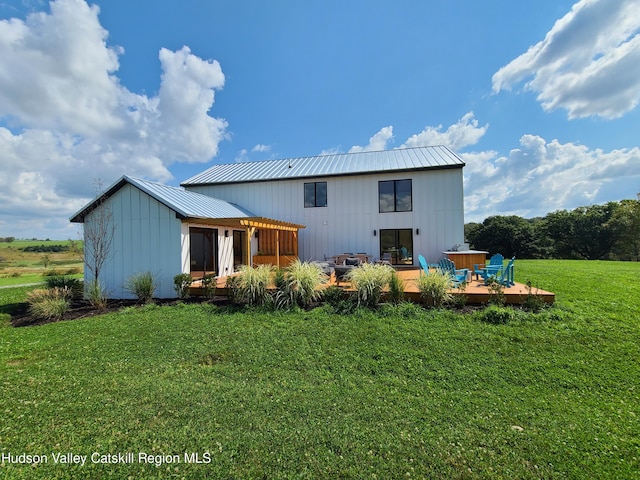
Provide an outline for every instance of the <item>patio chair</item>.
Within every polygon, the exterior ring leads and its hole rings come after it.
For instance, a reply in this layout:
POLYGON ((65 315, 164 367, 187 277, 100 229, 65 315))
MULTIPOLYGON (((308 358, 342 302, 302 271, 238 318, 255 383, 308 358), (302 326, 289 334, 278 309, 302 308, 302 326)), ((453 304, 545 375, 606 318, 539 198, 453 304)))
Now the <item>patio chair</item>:
POLYGON ((343 281, 343 282, 347 280, 347 276, 350 271, 356 267, 352 265, 336 265, 334 268, 335 277, 337 286, 340 286, 340 282, 343 281))
POLYGON ((484 269, 482 274, 485 286, 488 284, 489 280, 493 279, 500 284, 508 288, 509 287, 515 285, 514 278, 514 269, 515 255, 509 262, 506 267, 502 266, 498 267, 493 267, 484 269))
POLYGON ((456 288, 462 283, 466 281, 468 269, 456 269, 453 261, 447 258, 442 258, 438 263, 438 269, 444 274, 450 276, 454 287, 456 288))
POLYGON ((480 276, 483 276, 483 270, 487 269, 487 268, 491 269, 495 269, 498 267, 503 267, 504 258, 501 254, 497 253, 492 256, 488 262, 483 265, 479 264, 474 264, 474 273, 476 277, 476 280, 478 280, 480 276))
POLYGON ((419 264, 421 268, 421 270, 420 275, 423 271, 426 275, 429 275, 429 268, 425 258, 423 255, 419 254, 418 257, 419 264))
POLYGON ((379 264, 386 265, 391 265, 391 255, 389 252, 385 252, 380 259, 375 263, 379 264))
POLYGON ((361 265, 363 261, 359 258, 355 257, 347 257, 344 261, 344 265, 346 266, 350 266, 357 267, 361 265))

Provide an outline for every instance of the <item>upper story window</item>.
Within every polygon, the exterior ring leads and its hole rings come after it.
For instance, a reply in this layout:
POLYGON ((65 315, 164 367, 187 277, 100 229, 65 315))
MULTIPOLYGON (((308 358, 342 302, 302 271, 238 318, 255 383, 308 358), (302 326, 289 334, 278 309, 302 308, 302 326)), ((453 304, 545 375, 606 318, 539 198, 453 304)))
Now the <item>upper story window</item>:
POLYGON ((304 204, 305 208, 310 207, 327 207, 327 182, 314 182, 312 183, 304 183, 304 204))
POLYGON ((406 180, 379 181, 379 213, 394 212, 405 212, 412 211, 412 182, 410 178, 406 180))

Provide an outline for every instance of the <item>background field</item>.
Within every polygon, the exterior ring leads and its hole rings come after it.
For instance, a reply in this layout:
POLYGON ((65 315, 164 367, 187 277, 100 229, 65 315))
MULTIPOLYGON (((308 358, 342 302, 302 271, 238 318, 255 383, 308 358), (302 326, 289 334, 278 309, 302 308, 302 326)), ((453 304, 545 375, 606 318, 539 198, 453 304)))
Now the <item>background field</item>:
POLYGON ((83 269, 82 256, 82 242, 64 240, 60 241, 44 240, 18 240, 11 242, 0 242, 0 287, 8 285, 17 285, 42 282, 44 274, 49 274, 56 272, 63 274, 72 272, 81 273, 83 269), (48 253, 40 252, 26 252, 22 250, 26 247, 35 247, 42 246, 49 247, 56 245, 69 246, 69 251, 48 253), (44 267, 43 260, 44 255, 48 255, 48 265, 44 267))
MULTIPOLYGON (((557 293, 556 307, 538 315, 521 315, 506 326, 481 323, 479 315, 427 310, 411 306, 385 307, 376 313, 360 311, 353 315, 336 315, 325 309, 293 313, 250 311, 235 312, 207 305, 145 306, 95 318, 23 328, 0 327, 0 373, 2 377, 0 448, 3 452, 39 454, 71 451, 78 454, 137 452, 162 453, 211 452, 211 464, 63 466, 59 465, 5 466, 1 472, 8 478, 251 478, 640 478, 640 388, 640 329, 637 307, 640 302, 640 263, 535 260, 517 262, 516 279, 557 293)), ((26 288, 0 290, 0 305, 24 299, 26 288)))

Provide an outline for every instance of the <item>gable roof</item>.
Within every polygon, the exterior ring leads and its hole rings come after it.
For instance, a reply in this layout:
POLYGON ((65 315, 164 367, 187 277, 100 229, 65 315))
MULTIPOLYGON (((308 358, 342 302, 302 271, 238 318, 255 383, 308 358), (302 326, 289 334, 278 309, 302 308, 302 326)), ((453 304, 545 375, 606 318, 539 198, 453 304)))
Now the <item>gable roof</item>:
POLYGON ((238 205, 208 196, 188 191, 182 188, 169 186, 124 175, 101 195, 86 205, 70 218, 71 222, 83 223, 85 216, 98 206, 101 202, 110 197, 127 184, 134 186, 175 212, 179 218, 200 218, 204 219, 233 218, 256 218, 257 216, 238 205))
POLYGON ((338 176, 372 173, 425 170, 430 169, 461 168, 465 165, 462 159, 445 146, 430 146, 381 151, 336 154, 275 160, 214 165, 205 171, 181 183, 184 186, 225 184, 313 177, 338 176))

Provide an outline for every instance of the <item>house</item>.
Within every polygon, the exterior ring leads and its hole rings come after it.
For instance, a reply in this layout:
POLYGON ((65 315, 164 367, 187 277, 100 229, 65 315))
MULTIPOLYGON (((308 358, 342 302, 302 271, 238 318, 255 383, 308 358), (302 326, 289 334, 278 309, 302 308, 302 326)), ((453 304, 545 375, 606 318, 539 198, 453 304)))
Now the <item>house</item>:
POLYGON ((394 265, 416 265, 418 252, 435 261, 442 256, 442 252, 464 241, 463 183, 462 178, 463 160, 443 145, 381 151, 325 155, 290 159, 216 165, 182 183, 181 189, 125 176, 72 217, 71 222, 90 222, 95 209, 105 206, 112 212, 115 231, 112 251, 101 278, 112 298, 130 296, 123 286, 128 277, 141 271, 151 271, 158 282, 157 297, 174 297, 172 276, 184 272, 197 276, 213 271, 220 276, 229 275, 240 264, 270 263, 284 265, 296 256, 304 260, 321 260, 343 252, 364 253, 379 257, 388 252, 394 265))

